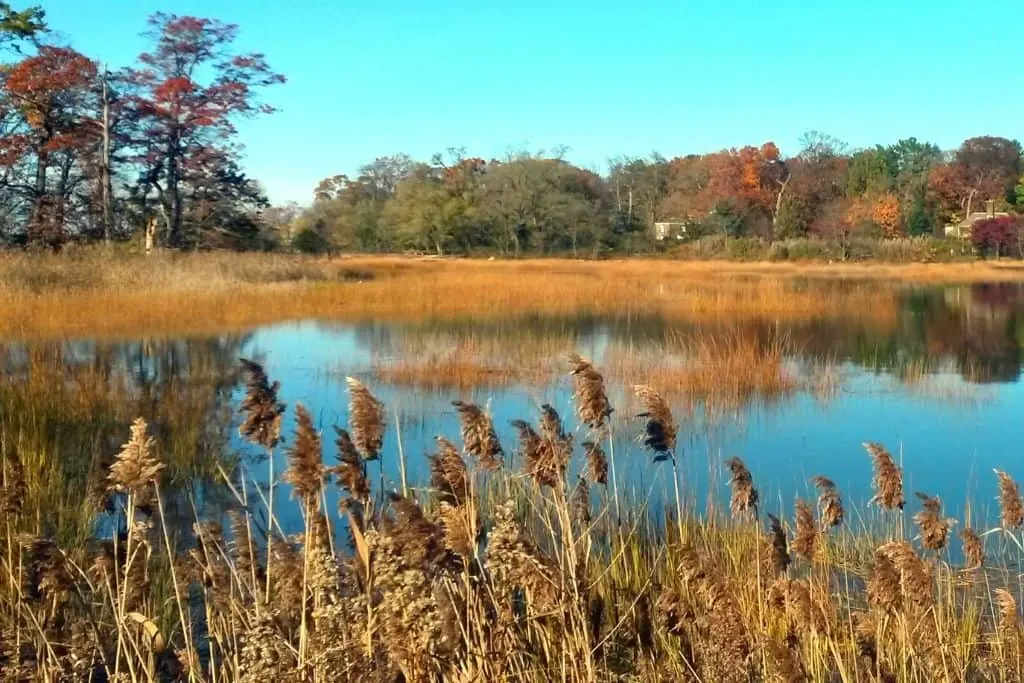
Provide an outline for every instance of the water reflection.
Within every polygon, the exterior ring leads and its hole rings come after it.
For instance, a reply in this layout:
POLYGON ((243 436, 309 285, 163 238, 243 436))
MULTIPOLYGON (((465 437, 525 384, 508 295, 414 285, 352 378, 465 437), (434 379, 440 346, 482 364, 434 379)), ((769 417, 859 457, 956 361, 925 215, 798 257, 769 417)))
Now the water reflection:
MULTIPOLYGON (((191 524, 194 506, 217 512, 227 499, 219 473, 242 465, 247 477, 265 485, 267 476, 257 453, 237 439, 238 357, 261 359, 290 407, 302 401, 323 430, 346 421, 345 374, 366 379, 389 408, 389 429, 381 476, 393 486, 397 479, 396 445, 401 438, 410 481, 419 486, 427 480, 426 454, 436 434, 458 439, 458 419, 450 401, 461 398, 491 405, 502 441, 512 451, 512 419, 534 419, 541 404, 550 403, 567 418, 572 412, 563 353, 576 349, 601 364, 619 357, 644 359, 643 378, 609 370, 622 487, 658 510, 664 481, 633 440, 637 430, 628 386, 634 381, 668 381, 668 370, 696 348, 713 349, 700 363, 710 364, 731 335, 764 350, 785 341, 779 367, 798 377, 814 368, 831 367, 835 380, 827 393, 803 381, 769 399, 768 391, 751 391, 725 415, 712 413, 692 384, 677 397, 685 425, 684 477, 693 500, 716 498, 721 486, 720 461, 731 455, 743 455, 770 505, 789 507, 795 494, 809 495, 808 477, 821 473, 836 481, 852 503, 868 498, 869 463, 859 443, 880 440, 902 454, 909 486, 941 495, 953 515, 969 500, 987 505, 990 467, 1013 468, 1005 447, 1024 437, 1017 415, 1024 404, 1020 383, 1024 287, 1012 284, 943 287, 878 286, 878 297, 896 313, 882 316, 873 311, 799 317, 680 322, 656 313, 566 317, 531 315, 486 322, 427 320, 404 324, 311 322, 268 327, 243 336, 116 343, 81 341, 39 345, 11 344, 0 348, 0 423, 4 456, 15 454, 32 468, 38 525, 77 538, 89 533, 87 494, 101 490, 106 469, 136 415, 147 418, 167 457, 167 514, 184 527, 191 524), (386 382, 379 369, 441 357, 459 348, 481 362, 517 368, 499 382, 386 382), (979 383, 992 387, 984 403, 964 400, 979 383), (941 384, 942 401, 931 391, 941 384)), ((793 287, 847 287, 845 283, 796 283, 793 287)), ((285 514, 281 520, 293 532, 301 523, 285 514)))

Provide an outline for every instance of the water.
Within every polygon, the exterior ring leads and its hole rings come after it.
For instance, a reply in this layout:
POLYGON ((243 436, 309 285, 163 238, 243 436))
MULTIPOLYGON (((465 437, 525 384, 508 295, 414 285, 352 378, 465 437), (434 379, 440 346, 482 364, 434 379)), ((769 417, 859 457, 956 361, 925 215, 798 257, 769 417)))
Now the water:
MULTIPOLYGON (((661 354, 665 339, 713 338, 739 330, 755 339, 786 339, 787 366, 801 372, 827 364, 837 379, 828 393, 806 386, 771 400, 756 397, 728 411, 697 411, 682 424, 680 465, 686 499, 699 509, 727 498, 721 462, 732 455, 743 457, 760 489, 763 510, 790 510, 795 496, 814 497, 807 479, 820 473, 834 480, 853 509, 870 497, 871 466, 861 442, 883 442, 903 462, 907 495, 918 490, 942 497, 948 515, 995 519, 996 466, 1024 478, 1017 449, 1024 438, 1021 341, 1024 337, 1024 289, 1016 285, 975 286, 891 288, 896 314, 884 322, 869 314, 841 319, 825 316, 791 323, 770 320, 744 321, 742 325, 677 323, 652 314, 551 319, 532 317, 485 323, 427 320, 413 324, 293 322, 218 338, 100 343, 86 340, 34 346, 10 344, 6 347, 7 382, 27 374, 33 352, 71 368, 88 368, 127 383, 132 408, 144 414, 174 391, 186 392, 202 403, 203 441, 243 466, 251 480, 265 484, 267 469, 257 450, 238 439, 236 407, 242 392, 235 360, 244 356, 262 362, 271 378, 281 383, 281 399, 290 406, 305 404, 324 433, 326 459, 333 462, 332 426, 347 423, 345 375, 361 377, 388 408, 388 428, 381 474, 370 468, 376 486, 381 475, 387 488, 399 487, 397 447, 400 435, 410 485, 421 488, 429 478, 427 458, 438 434, 458 443, 459 427, 453 398, 489 405, 512 467, 517 466, 512 419, 536 420, 541 404, 551 403, 576 430, 569 381, 557 357, 544 358, 548 350, 574 348, 601 364, 618 353, 661 354), (484 358, 499 353, 519 359, 535 357, 542 370, 557 366, 561 371, 495 385, 440 388, 386 382, 376 372, 397 362, 414 362, 455 347, 470 347, 484 358)), ((656 464, 635 440, 643 425, 633 418, 627 382, 609 379, 609 393, 615 407, 614 445, 620 490, 655 515, 665 508, 671 491, 668 464, 656 464)), ((194 502, 224 499, 194 492, 215 488, 216 469, 205 466, 203 475, 177 477, 182 520, 194 502)), ((279 507, 286 532, 302 529, 296 507, 279 507)), ((274 467, 279 474, 287 464, 281 448, 274 467)), ((154 417, 157 429, 181 416, 154 417)), ((290 409, 284 430, 287 445, 293 429, 290 409)))

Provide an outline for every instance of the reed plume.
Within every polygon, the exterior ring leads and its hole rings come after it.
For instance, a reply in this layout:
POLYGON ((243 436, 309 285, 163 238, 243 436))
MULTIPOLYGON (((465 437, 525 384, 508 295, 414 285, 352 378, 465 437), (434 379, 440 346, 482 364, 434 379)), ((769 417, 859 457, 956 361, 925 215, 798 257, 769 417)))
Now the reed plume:
POLYGON ((591 521, 590 496, 588 484, 583 477, 579 477, 569 501, 571 516, 573 520, 579 528, 584 528, 588 526, 591 521))
POLYGON ((963 552, 966 562, 966 569, 972 570, 981 568, 984 564, 985 560, 984 547, 982 538, 972 529, 966 527, 959 532, 963 552))
POLYGON ((1021 496, 1018 485, 1012 477, 1004 471, 996 469, 995 472, 999 480, 999 501, 1001 512, 1001 521, 1003 530, 1017 530, 1024 524, 1024 500, 1021 496))
POLYGON ((636 416, 645 419, 645 435, 643 439, 644 445, 655 453, 655 461, 660 461, 673 457, 677 441, 677 427, 669 405, 665 398, 650 386, 642 385, 636 385, 634 389, 635 394, 643 406, 643 411, 636 416))
POLYGON ((154 454, 155 442, 148 434, 148 426, 145 420, 140 417, 135 419, 130 429, 130 438, 122 447, 110 469, 108 476, 109 486, 111 490, 133 493, 137 495, 144 495, 148 493, 149 487, 164 466, 154 454))
POLYGON ((438 512, 438 519, 443 532, 444 543, 447 548, 461 557, 468 560, 475 556, 477 531, 473 527, 468 508, 454 505, 446 501, 442 501, 439 505, 438 512))
POLYGON ((870 502, 876 502, 884 509, 890 510, 903 509, 904 501, 902 473, 890 454, 881 444, 873 443, 862 444, 874 461, 874 473, 872 484, 875 493, 870 502))
POLYGON ((795 503, 796 531, 792 546, 794 551, 801 555, 809 561, 813 561, 818 543, 818 528, 814 516, 814 511, 810 504, 802 499, 798 498, 795 503))
POLYGON ((784 573, 792 561, 788 551, 786 534, 778 517, 769 513, 768 517, 769 523, 769 535, 767 549, 766 565, 772 573, 784 573))
POLYGON ((542 408, 541 427, 541 434, 537 433, 529 423, 519 420, 511 422, 519 434, 520 451, 524 459, 526 474, 534 479, 540 487, 561 488, 564 484, 564 476, 572 453, 572 436, 565 434, 558 413, 549 405, 545 404, 542 408))
POLYGON ((261 364, 242 358, 240 362, 247 377, 246 384, 246 393, 240 405, 240 412, 245 413, 245 419, 239 429, 242 436, 251 442, 263 446, 269 450, 274 448, 280 441, 282 417, 286 406, 279 401, 277 396, 280 386, 278 382, 271 383, 261 364))
POLYGON ((927 609, 934 605, 935 599, 935 587, 931 573, 927 565, 914 551, 910 543, 903 541, 893 541, 885 544, 878 549, 887 556, 899 573, 904 602, 912 604, 922 611, 927 609))
POLYGON ((946 546, 949 532, 954 520, 941 518, 941 500, 937 497, 931 497, 918 491, 916 495, 922 502, 922 509, 915 514, 913 518, 919 529, 922 542, 925 548, 936 551, 940 551, 946 546))
POLYGON ((385 417, 383 404, 375 398, 366 386, 355 378, 346 377, 349 393, 349 427, 353 443, 363 460, 376 460, 380 456, 385 430, 385 417))
POLYGON ((873 566, 867 582, 867 598, 870 605, 884 612, 896 613, 902 606, 902 593, 900 587, 900 574, 893 562, 883 550, 879 549, 875 552, 873 566))
POLYGON ((606 485, 608 481, 608 461, 604 451, 599 444, 589 441, 582 444, 585 451, 587 463, 587 475, 592 483, 606 485))
POLYGON ((293 495, 303 500, 307 506, 317 504, 324 482, 324 478, 327 472, 323 462, 321 439, 313 424, 311 415, 301 403, 295 406, 296 426, 294 443, 288 451, 288 466, 282 478, 293 487, 293 495))
POLYGON ((994 598, 998 611, 998 630, 1001 637, 1013 643, 1019 642, 1021 635, 1021 626, 1020 619, 1017 609, 1017 602, 1013 594, 1003 588, 995 588, 994 593, 994 598))
POLYGON ((601 373, 596 370, 590 361, 575 353, 569 355, 569 360, 573 382, 573 392, 577 413, 582 423, 595 430, 599 430, 603 428, 613 411, 610 405, 606 392, 604 379, 601 373))
POLYGON ((835 484, 832 480, 820 475, 816 475, 811 480, 819 491, 818 504, 820 519, 823 528, 827 529, 837 527, 843 522, 845 514, 841 497, 835 484))
POLYGON ((27 493, 24 469, 20 458, 14 449, 4 450, 2 474, 4 478, 0 487, 0 511, 9 515, 19 515, 24 505, 27 493))
POLYGON ((485 471, 494 472, 501 468, 504 455, 491 417, 485 410, 474 404, 461 401, 453 401, 452 405, 456 408, 459 414, 461 429, 461 436, 466 452, 475 458, 478 463, 485 471))
POLYGON ((725 461, 725 465, 730 470, 731 476, 729 483, 731 490, 730 508, 733 515, 738 515, 750 511, 757 513, 758 493, 753 484, 752 475, 741 459, 737 457, 732 457, 725 461))
POLYGON ((431 486, 437 494, 440 501, 456 506, 464 505, 469 499, 471 487, 465 463, 459 454, 457 447, 445 438, 438 436, 436 440, 438 448, 438 452, 430 457, 431 486))
POLYGON ((366 503, 369 499, 371 491, 370 484, 366 474, 365 465, 348 432, 335 426, 338 463, 332 470, 337 477, 339 482, 352 498, 362 503, 366 503))

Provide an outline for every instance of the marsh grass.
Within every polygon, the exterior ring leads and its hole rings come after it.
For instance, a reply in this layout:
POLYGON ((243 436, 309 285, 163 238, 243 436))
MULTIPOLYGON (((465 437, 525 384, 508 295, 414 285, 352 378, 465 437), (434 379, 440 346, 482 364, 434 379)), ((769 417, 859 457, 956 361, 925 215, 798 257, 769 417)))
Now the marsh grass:
MULTIPOLYGON (((394 457, 401 444, 384 442, 387 411, 367 384, 349 381, 350 423, 337 431, 340 464, 326 466, 321 435, 303 408, 284 446, 277 441, 280 414, 275 385, 255 363, 245 366, 250 380, 243 425, 247 438, 272 451, 285 448, 288 467, 276 475, 282 495, 270 499, 241 466, 221 470, 236 500, 226 526, 211 518, 194 518, 193 533, 184 539, 165 508, 173 451, 151 425, 116 412, 119 437, 102 472, 117 522, 115 534, 78 547, 34 524, 31 500, 41 492, 19 483, 21 462, 4 452, 0 581, 0 666, 7 677, 50 680, 355 681, 375 680, 670 681, 830 680, 849 681, 1020 680, 1022 672, 1018 573, 1022 499, 1012 475, 999 471, 990 484, 1002 503, 1002 528, 965 536, 963 563, 947 548, 952 538, 936 498, 904 501, 902 473, 883 445, 869 444, 863 478, 874 476, 880 507, 864 517, 843 511, 841 493, 826 477, 817 477, 818 505, 798 502, 793 511, 762 508, 756 479, 739 458, 713 465, 731 475, 731 504, 699 511, 684 487, 667 524, 647 506, 645 492, 616 494, 594 447, 609 408, 603 375, 582 358, 571 364, 590 384, 576 391, 577 411, 588 423, 590 439, 580 448, 570 421, 549 406, 520 423, 520 444, 500 449, 487 411, 461 403, 463 444, 440 439, 430 459, 431 482, 415 496, 381 490, 366 471, 373 460, 394 457), (272 520, 282 505, 299 506, 303 532, 286 538, 272 520), (325 488, 340 487, 341 510, 326 507, 325 488), (921 532, 904 531, 903 515, 914 515, 921 532)), ((617 455, 675 460, 680 429, 672 400, 649 387, 636 388, 645 413, 629 426, 646 439, 647 451, 617 455)), ((658 477, 672 476, 672 470, 652 462, 658 477)))

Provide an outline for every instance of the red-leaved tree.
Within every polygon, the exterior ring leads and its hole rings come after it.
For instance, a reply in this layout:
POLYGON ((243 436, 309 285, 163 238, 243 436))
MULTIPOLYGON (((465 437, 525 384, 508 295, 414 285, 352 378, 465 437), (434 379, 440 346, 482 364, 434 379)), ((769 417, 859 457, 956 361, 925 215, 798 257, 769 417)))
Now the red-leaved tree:
POLYGON ((1021 228, 1019 219, 1013 216, 998 216, 976 222, 971 229, 971 242, 980 255, 1011 256, 1020 256, 1021 228))
POLYGON ((165 240, 170 247, 181 246, 183 242, 183 188, 195 179, 190 174, 207 166, 199 160, 231 157, 238 118, 273 112, 273 108, 258 101, 259 91, 264 87, 284 82, 284 77, 272 71, 262 54, 233 54, 231 46, 237 34, 237 26, 209 19, 158 13, 150 18, 151 31, 147 34, 155 43, 153 49, 140 56, 141 66, 131 72, 131 80, 137 91, 134 98, 136 128, 134 141, 143 170, 140 181, 144 195, 155 189, 166 229, 165 240))

